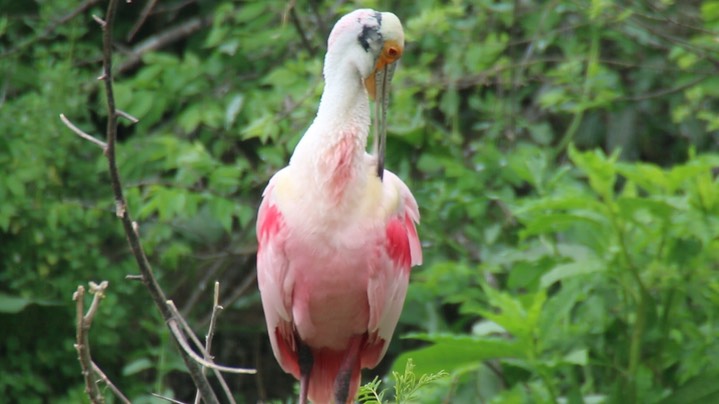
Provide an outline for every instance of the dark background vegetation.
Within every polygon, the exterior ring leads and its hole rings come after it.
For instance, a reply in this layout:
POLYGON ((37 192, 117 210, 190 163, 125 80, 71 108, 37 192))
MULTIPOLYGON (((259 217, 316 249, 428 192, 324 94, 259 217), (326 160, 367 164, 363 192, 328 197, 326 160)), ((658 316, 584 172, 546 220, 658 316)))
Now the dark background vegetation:
MULTIPOLYGON (((227 1, 170 0, 121 2, 115 32, 117 106, 141 119, 135 126, 121 120, 118 156, 127 196, 160 283, 201 335, 208 325, 213 281, 221 281, 223 306, 213 349, 218 363, 258 368, 258 376, 227 376, 239 403, 290 398, 294 382, 277 367, 266 337, 254 276, 254 218, 261 192, 269 177, 282 166, 313 117, 322 88, 321 69, 327 34, 340 14, 361 6, 394 11, 404 22, 408 45, 395 79, 389 122, 388 167, 405 179, 420 203, 425 264, 414 270, 405 310, 388 356, 376 373, 381 375, 412 357, 418 373, 446 370, 452 374, 422 393, 425 402, 677 402, 708 402, 719 399, 719 157, 719 1, 504 0, 454 1, 227 1)), ((76 403, 86 399, 75 351, 72 291, 89 280, 111 282, 90 335, 95 360, 134 402, 149 402, 151 391, 189 401, 195 393, 166 330, 141 283, 124 279, 137 271, 115 215, 105 161, 96 147, 72 134, 58 119, 60 112, 97 137, 104 132, 104 97, 100 83, 101 33, 91 15, 104 15, 104 1, 2 1, 0 5, 0 396, 8 402, 76 403)))

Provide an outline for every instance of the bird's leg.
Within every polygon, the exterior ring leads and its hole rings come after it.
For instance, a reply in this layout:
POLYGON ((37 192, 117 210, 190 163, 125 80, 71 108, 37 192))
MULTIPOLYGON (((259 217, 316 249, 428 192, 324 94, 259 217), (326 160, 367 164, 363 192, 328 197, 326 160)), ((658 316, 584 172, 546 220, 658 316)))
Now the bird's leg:
POLYGON ((343 366, 340 370, 334 385, 335 393, 335 404, 342 404, 347 403, 348 399, 350 384, 352 377, 353 370, 352 367, 348 366, 347 367, 343 366))
POLYGON ((363 340, 359 338, 355 338, 352 342, 340 366, 339 371, 334 383, 335 404, 343 404, 348 402, 348 400, 355 397, 349 397, 350 387, 353 381, 358 363, 359 347, 363 340))
POLYGON ((298 335, 297 337, 298 345, 298 362, 300 370, 300 391, 299 404, 307 404, 308 391, 309 387, 309 380, 313 364, 313 358, 311 349, 300 340, 298 335))
POLYGON ((335 398, 335 404, 343 404, 348 402, 349 397, 350 386, 353 380, 356 364, 358 359, 356 354, 351 354, 345 358, 339 370, 339 372, 334 384, 335 398))

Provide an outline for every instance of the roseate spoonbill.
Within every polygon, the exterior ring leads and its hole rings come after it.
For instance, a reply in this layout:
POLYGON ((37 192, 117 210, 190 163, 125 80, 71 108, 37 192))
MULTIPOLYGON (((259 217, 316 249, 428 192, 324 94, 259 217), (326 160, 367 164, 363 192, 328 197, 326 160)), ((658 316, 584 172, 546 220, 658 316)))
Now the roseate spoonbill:
POLYGON ((258 282, 272 349, 281 367, 300 381, 300 402, 335 403, 352 402, 359 386, 361 368, 375 367, 386 351, 402 309, 408 285, 410 267, 421 263, 422 253, 415 226, 419 219, 418 206, 407 186, 394 174, 384 169, 385 122, 390 79, 404 48, 404 34, 399 20, 393 13, 362 9, 346 15, 337 22, 329 36, 324 68, 325 87, 316 117, 296 147, 288 165, 273 176, 264 192, 257 223, 258 251, 257 260, 258 282), (369 97, 375 100, 375 156, 366 152, 370 121, 369 97))

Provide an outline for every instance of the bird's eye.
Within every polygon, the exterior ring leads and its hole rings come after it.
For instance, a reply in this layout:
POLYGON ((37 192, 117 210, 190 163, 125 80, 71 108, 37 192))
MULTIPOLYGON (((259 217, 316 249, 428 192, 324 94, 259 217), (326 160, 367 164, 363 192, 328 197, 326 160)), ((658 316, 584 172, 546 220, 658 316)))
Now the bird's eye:
POLYGON ((395 59, 399 58, 400 54, 400 53, 399 49, 394 46, 391 46, 387 48, 386 53, 387 57, 391 59, 395 59))

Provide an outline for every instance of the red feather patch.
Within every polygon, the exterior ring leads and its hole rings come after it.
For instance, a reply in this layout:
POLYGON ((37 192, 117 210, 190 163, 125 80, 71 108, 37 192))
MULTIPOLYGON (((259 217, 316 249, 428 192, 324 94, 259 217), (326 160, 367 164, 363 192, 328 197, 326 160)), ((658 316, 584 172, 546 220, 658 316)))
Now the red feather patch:
POLYGON ((260 213, 259 218, 260 223, 258 227, 258 250, 262 248, 262 245, 271 237, 278 233, 282 225, 282 216, 278 208, 274 205, 270 205, 260 213))
POLYGON ((407 230, 402 220, 398 218, 394 218, 389 221, 386 229, 387 245, 387 252, 390 258, 401 268, 408 271, 410 268, 411 254, 407 230))

